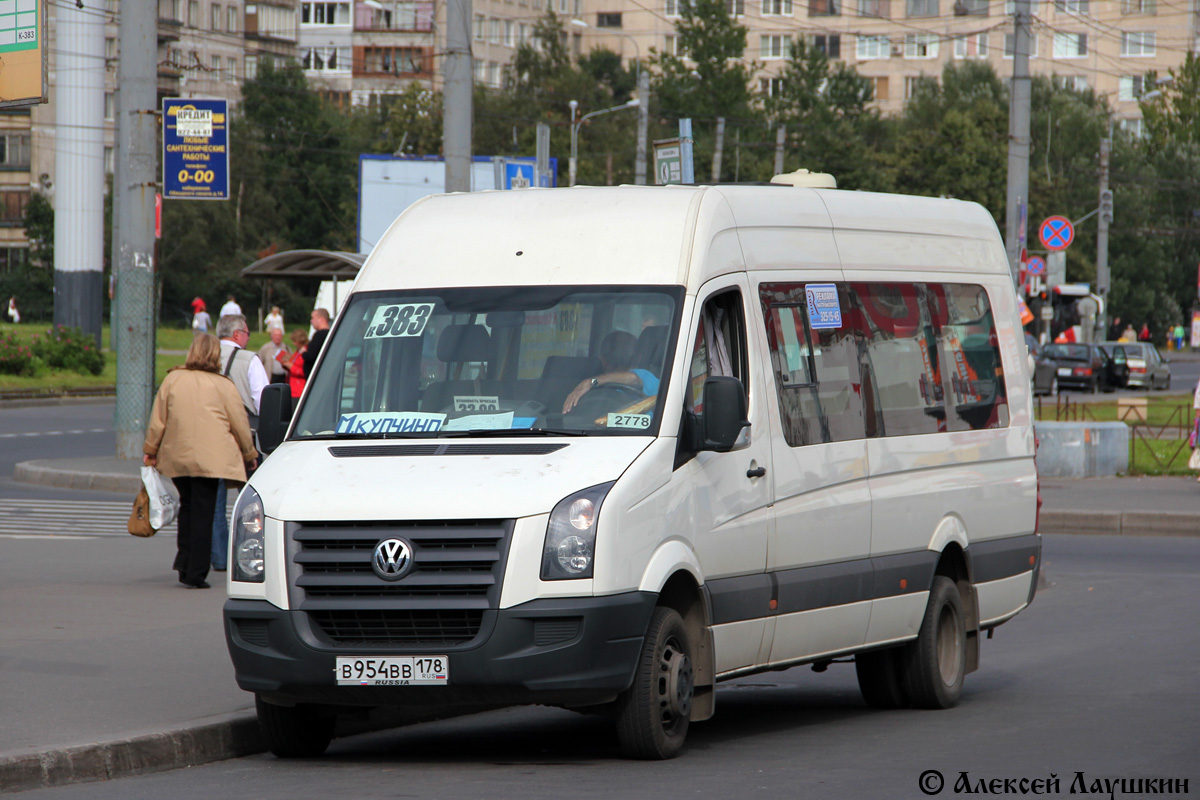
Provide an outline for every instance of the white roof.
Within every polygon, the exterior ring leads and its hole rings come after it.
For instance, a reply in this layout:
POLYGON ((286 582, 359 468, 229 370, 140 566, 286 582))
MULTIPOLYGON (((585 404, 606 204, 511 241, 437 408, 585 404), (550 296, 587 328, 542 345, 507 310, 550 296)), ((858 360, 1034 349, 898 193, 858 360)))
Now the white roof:
POLYGON ((590 187, 477 192, 430 196, 414 203, 389 227, 359 274, 355 290, 494 285, 593 284, 684 284, 693 292, 708 278, 732 271, 804 266, 847 270, 888 267, 1008 273, 995 221, 980 205, 963 201, 785 186, 736 186, 590 187))

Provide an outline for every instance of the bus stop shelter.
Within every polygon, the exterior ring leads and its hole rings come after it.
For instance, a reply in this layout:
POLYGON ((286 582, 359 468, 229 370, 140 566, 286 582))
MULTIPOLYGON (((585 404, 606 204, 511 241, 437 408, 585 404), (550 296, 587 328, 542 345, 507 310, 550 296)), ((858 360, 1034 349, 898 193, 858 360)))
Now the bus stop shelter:
POLYGON ((331 281, 333 289, 332 310, 340 308, 338 293, 340 283, 352 283, 367 255, 353 252, 314 250, 292 250, 272 254, 256 261, 242 270, 241 276, 267 279, 286 278, 301 278, 331 281))

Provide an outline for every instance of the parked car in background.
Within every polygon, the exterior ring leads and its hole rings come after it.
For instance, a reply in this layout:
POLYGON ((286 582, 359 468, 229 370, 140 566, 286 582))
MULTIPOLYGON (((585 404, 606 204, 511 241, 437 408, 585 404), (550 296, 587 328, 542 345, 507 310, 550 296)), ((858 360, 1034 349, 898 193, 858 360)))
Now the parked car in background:
POLYGON ((1128 375, 1126 384, 1127 388, 1147 388, 1151 390, 1166 390, 1170 388, 1171 372, 1169 362, 1161 357, 1154 344, 1143 342, 1132 343, 1122 342, 1104 342, 1100 344, 1111 356, 1119 352, 1124 354, 1128 367, 1128 375))
POLYGON ((1124 350, 1109 352, 1103 345, 1091 343, 1057 344, 1046 345, 1043 349, 1044 358, 1054 363, 1058 389, 1077 389, 1092 393, 1099 391, 1107 392, 1124 387, 1129 375, 1124 350))
POLYGON ((1030 373, 1033 383, 1033 391, 1035 395, 1057 395, 1059 388, 1056 362, 1046 356, 1044 346, 1039 343, 1035 337, 1026 334, 1026 343, 1029 356, 1030 373))

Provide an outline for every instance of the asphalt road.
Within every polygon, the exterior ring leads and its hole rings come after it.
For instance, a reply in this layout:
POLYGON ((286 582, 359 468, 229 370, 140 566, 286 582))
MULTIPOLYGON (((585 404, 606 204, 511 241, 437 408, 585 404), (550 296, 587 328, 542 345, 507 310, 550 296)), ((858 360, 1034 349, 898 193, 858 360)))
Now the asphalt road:
POLYGON ((945 784, 939 797, 956 796, 954 788, 964 771, 978 791, 978 780, 1059 780, 1046 794, 1068 796, 1079 772, 1090 795, 1097 779, 1179 778, 1189 780, 1189 791, 1199 791, 1200 697, 1195 666, 1200 655, 1200 638, 1188 615, 1200 605, 1200 539, 1146 539, 1051 536, 1045 541, 1044 584, 1031 607, 983 643, 981 670, 968 676, 962 704, 952 711, 868 711, 858 693, 851 664, 836 664, 822 675, 805 668, 756 676, 720 686, 715 718, 694 727, 683 756, 670 762, 630 762, 619 759, 614 736, 605 721, 548 708, 510 709, 337 740, 324 758, 289 762, 262 755, 178 771, 25 793, 27 800, 62 798, 178 799, 351 797, 356 798, 590 798, 769 797, 924 798, 919 781, 934 787, 938 770, 945 784))
POLYGON ((12 480, 14 464, 27 460, 97 456, 111 456, 115 453, 116 438, 113 426, 115 404, 111 402, 39 406, 26 408, 0 408, 0 498, 18 498, 72 500, 84 499, 132 501, 126 494, 87 492, 36 486, 12 480))

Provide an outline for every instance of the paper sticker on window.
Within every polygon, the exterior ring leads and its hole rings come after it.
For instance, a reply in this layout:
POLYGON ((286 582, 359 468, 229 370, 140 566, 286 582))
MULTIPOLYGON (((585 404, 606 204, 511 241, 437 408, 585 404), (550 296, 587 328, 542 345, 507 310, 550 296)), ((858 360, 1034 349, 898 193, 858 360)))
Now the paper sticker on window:
POLYGON ((612 428, 648 429, 651 425, 653 415, 649 414, 626 414, 610 413, 607 417, 607 427, 612 428))
POLYGON ((512 411, 498 414, 474 414, 454 419, 447 422, 442 429, 449 431, 478 430, 506 430, 514 428, 514 415, 512 411))
POLYGON ((837 288, 836 284, 808 284, 805 288, 810 324, 813 329, 836 329, 842 327, 842 320, 837 288))
POLYGON ((433 303, 386 305, 378 308, 364 335, 365 339, 419 336, 423 331, 434 307, 433 303))
POLYGON ((336 426, 336 433, 349 434, 367 434, 429 432, 441 430, 446 418, 446 414, 414 412, 372 412, 368 413, 345 414, 341 415, 336 426))
POLYGON ((499 411, 499 400, 498 396, 454 396, 453 401, 453 408, 455 412, 486 411, 499 411))

